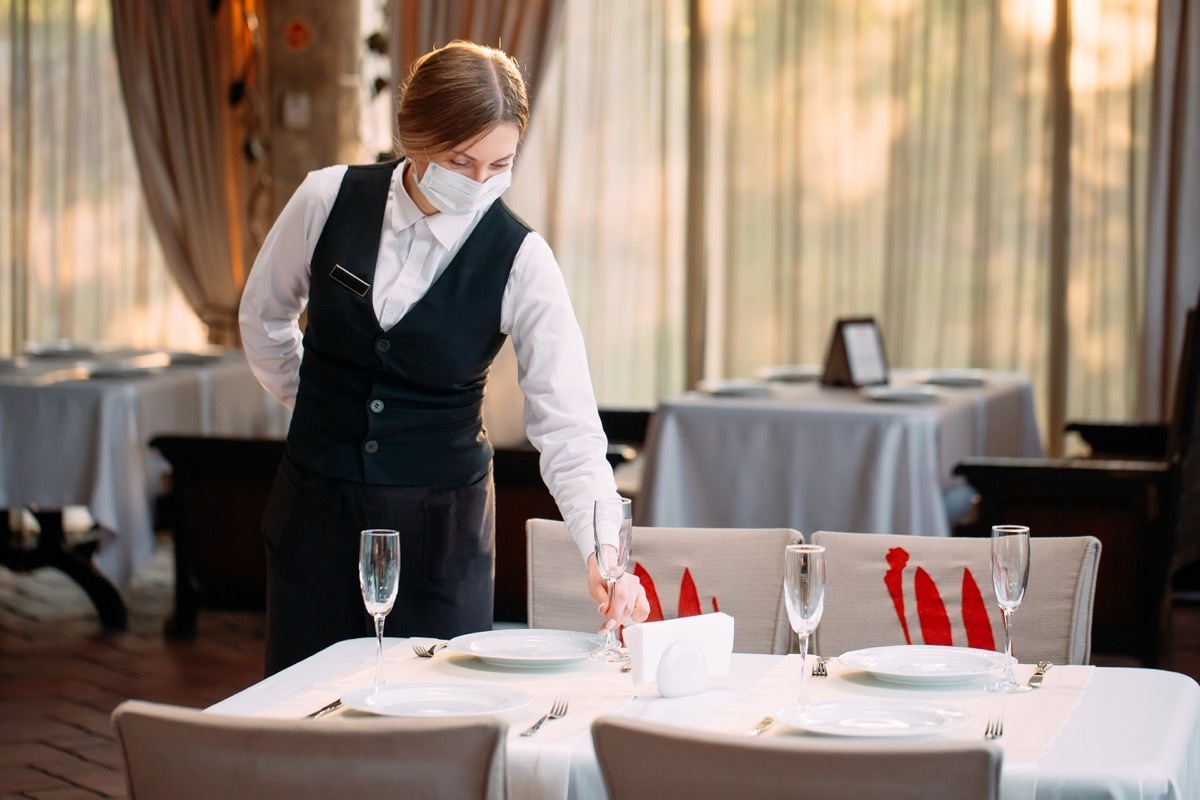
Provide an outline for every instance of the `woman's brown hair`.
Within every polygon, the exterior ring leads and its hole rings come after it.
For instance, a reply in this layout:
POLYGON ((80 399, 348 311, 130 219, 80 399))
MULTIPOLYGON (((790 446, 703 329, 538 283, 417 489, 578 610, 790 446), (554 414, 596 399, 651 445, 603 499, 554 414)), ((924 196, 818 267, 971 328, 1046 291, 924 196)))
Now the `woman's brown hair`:
POLYGON ((397 137, 399 153, 420 158, 432 158, 461 143, 475 140, 502 123, 514 123, 523 138, 528 122, 528 101, 524 79, 514 59, 497 49, 457 39, 416 59, 400 91, 397 115, 397 137))

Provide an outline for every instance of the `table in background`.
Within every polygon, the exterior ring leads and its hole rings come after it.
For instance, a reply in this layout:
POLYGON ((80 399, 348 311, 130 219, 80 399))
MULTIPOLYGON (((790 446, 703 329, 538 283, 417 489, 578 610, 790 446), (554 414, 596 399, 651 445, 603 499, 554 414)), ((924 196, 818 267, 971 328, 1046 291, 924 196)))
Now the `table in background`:
MULTIPOLYGON (((757 396, 718 396, 695 391, 660 404, 651 425, 644 453, 645 471, 634 515, 639 525, 694 527, 790 527, 806 533, 827 530, 946 536, 952 533, 946 503, 947 491, 964 485, 951 473, 961 458, 973 455, 1038 456, 1042 454, 1029 378, 1013 373, 986 372, 980 386, 927 386, 938 395, 932 402, 909 403, 872 400, 855 389, 825 387, 814 381, 803 383, 769 382, 769 393, 757 396)), ((893 370, 893 387, 917 387, 925 372, 893 370)))
MULTIPOLYGON (((95 353, 63 351, 40 357, 27 356, 0 362, 0 509, 41 509, 55 512, 73 506, 86 506, 101 537, 92 563, 76 562, 53 551, 54 564, 75 578, 93 598, 107 627, 124 627, 124 611, 118 594, 154 552, 153 505, 168 465, 147 443, 156 435, 167 433, 283 437, 288 413, 259 386, 240 350, 199 354, 112 350, 95 353)), ((3 558, 20 567, 30 553, 6 540, 3 558)), ((61 537, 62 530, 42 530, 43 537, 61 537)))
MULTIPOLYGON (((1053 667, 1038 693, 1008 696, 990 695, 979 688, 904 686, 884 683, 833 661, 826 679, 809 679, 810 698, 818 703, 826 692, 949 704, 1004 702, 1007 739, 996 742, 1007 753, 1001 779, 1002 797, 1167 800, 1200 797, 1200 686, 1188 676, 1173 672, 1135 668, 1053 667), (1043 730, 1042 705, 1062 702, 1060 686, 1074 686, 1055 730, 1043 731, 1047 741, 1039 757, 1030 757, 1020 731, 1043 730)), ((523 691, 533 697, 531 705, 503 713, 510 727, 506 748, 510 788, 520 787, 522 798, 605 798, 605 793, 589 734, 591 720, 605 713, 740 735, 760 716, 795 700, 796 682, 779 676, 796 672, 799 656, 733 654, 729 675, 710 679, 706 693, 664 700, 653 684, 638 687, 615 665, 587 661, 577 666, 545 670, 513 670, 488 666, 468 656, 442 650, 432 659, 416 659, 405 639, 387 639, 388 683, 485 682, 523 691), (518 734, 544 712, 558 692, 570 696, 570 713, 562 720, 547 724, 531 739, 518 734), (614 702, 616 684, 628 687, 622 699, 614 702), (561 770, 560 780, 544 780, 546 771, 561 770)), ((374 638, 343 641, 207 709, 211 712, 242 716, 304 717, 350 689, 368 686, 374 672, 374 638)), ((981 736, 985 719, 981 714, 966 726, 927 739, 981 736)), ((1017 677, 1023 680, 1033 671, 1031 665, 1017 667, 1017 677)))

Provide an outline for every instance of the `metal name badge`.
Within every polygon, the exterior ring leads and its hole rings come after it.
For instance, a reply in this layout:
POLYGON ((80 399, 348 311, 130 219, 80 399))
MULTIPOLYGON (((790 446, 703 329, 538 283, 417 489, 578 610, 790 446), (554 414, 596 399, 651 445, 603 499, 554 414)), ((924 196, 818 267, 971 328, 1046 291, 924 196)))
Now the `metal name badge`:
POLYGON ((364 281, 338 264, 335 264, 328 276, 350 290, 360 297, 365 297, 370 289, 370 284, 364 281))

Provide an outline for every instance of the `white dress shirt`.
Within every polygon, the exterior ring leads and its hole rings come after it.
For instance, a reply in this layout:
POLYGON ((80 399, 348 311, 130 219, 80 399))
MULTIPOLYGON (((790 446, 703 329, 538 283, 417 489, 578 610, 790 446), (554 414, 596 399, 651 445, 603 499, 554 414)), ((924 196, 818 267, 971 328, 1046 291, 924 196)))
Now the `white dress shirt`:
MULTIPOLYGON (((524 420, 528 439, 539 451, 542 474, 584 559, 593 551, 591 521, 593 500, 617 494, 611 467, 606 460, 607 441, 600 423, 581 330, 573 312, 562 275, 548 243, 537 233, 530 232, 517 252, 501 302, 501 331, 511 337, 518 362, 518 381, 525 398, 524 420)), ((303 350, 299 318, 308 301, 311 258, 346 171, 343 164, 310 172, 275 221, 254 263, 241 300, 239 319, 244 349, 251 368, 265 389, 288 408, 294 407, 303 350)), ((388 196, 371 296, 376 314, 384 330, 393 327, 426 292, 451 261, 486 210, 464 215, 423 214, 401 184, 406 162, 396 167, 388 196)))

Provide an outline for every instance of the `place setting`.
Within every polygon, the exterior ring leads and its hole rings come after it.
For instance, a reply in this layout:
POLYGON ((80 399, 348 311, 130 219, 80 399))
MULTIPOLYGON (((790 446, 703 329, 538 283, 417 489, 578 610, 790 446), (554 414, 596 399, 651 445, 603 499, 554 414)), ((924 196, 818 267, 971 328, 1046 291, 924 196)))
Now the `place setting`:
MULTIPOLYGON (((461 635, 447 640, 416 637, 386 646, 382 630, 397 598, 400 566, 399 532, 387 530, 364 530, 360 536, 359 581, 365 607, 375 623, 374 668, 362 668, 319 690, 327 700, 330 692, 339 691, 339 698, 306 715, 315 719, 346 711, 384 716, 447 717, 505 713, 522 709, 534 702, 575 689, 596 688, 600 693, 583 701, 585 705, 623 703, 633 695, 628 676, 608 665, 619 667, 630 658, 612 631, 606 636, 575 631, 546 629, 498 629, 461 635)), ((611 591, 628 564, 632 534, 632 510, 628 498, 596 501, 593 526, 598 563, 611 591)))
POLYGON ((811 667, 806 655, 809 636, 816 630, 824 609, 825 575, 824 548, 816 545, 792 545, 785 554, 785 599, 789 620, 798 638, 801 660, 778 671, 764 699, 795 691, 798 671, 798 698, 766 716, 746 732, 755 737, 769 731, 804 735, 887 738, 932 736, 970 727, 995 740, 1003 737, 1002 720, 993 719, 1005 705, 1001 697, 1035 691, 1052 665, 1041 661, 1028 683, 1017 682, 1012 671, 1017 662, 1012 653, 1013 614, 1021 603, 1028 581, 1030 558, 1029 531, 1026 526, 994 526, 990 547, 994 594, 1005 621, 1005 650, 1000 652, 978 648, 914 644, 872 647, 845 652, 834 658, 820 658, 811 667), (808 696, 812 685, 820 686, 815 699, 808 696))
MULTIPOLYGON (((359 580, 365 608, 372 618, 375 629, 375 657, 371 685, 361 685, 342 693, 338 699, 309 716, 318 719, 340 709, 378 716, 445 718, 501 713, 523 708, 532 702, 532 695, 513 687, 479 682, 387 681, 383 631, 386 619, 393 610, 398 591, 400 568, 400 543, 398 530, 368 529, 360 533, 359 580)), ((428 650, 424 658, 414 649, 407 660, 425 660, 437 654, 428 650)), ((360 683, 367 677, 368 671, 361 670, 348 680, 360 683)))

